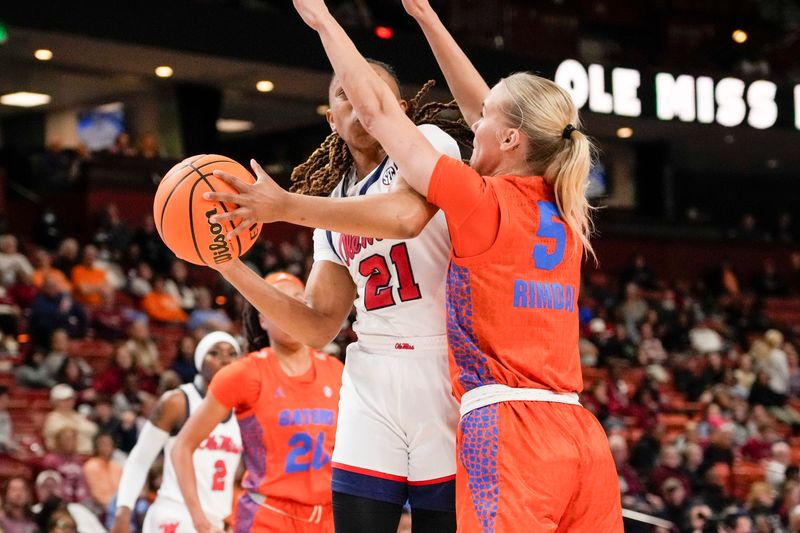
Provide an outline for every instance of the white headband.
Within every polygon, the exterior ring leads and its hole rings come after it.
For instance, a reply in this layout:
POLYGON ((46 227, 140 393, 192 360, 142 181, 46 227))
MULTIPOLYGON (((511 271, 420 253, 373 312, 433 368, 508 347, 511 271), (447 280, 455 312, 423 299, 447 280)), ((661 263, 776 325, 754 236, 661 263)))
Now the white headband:
POLYGON ((194 352, 194 361, 198 372, 201 372, 204 359, 210 349, 215 345, 222 342, 228 343, 233 346, 237 355, 241 353, 240 345, 234 337, 227 333, 222 331, 213 331, 202 338, 198 344, 194 352))

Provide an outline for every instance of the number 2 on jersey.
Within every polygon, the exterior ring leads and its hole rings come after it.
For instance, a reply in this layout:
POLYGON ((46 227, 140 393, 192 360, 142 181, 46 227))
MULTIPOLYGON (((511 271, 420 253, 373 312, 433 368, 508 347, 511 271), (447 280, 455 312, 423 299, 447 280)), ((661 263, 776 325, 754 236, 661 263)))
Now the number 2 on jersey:
POLYGON ((222 460, 217 460, 214 464, 214 474, 212 478, 212 491, 225 491, 225 479, 227 474, 227 470, 226 463, 222 460))
MULTIPOLYGON (((375 254, 362 260, 359 266, 359 273, 368 278, 365 289, 364 298, 365 309, 369 311, 380 309, 395 305, 392 283, 392 274, 385 258, 381 255, 375 254)), ((399 283, 398 290, 399 300, 403 302, 422 298, 419 286, 415 280, 408 253, 406 243, 397 243, 390 249, 390 257, 397 273, 399 283)))
POLYGON ((541 237, 555 239, 555 248, 553 252, 549 253, 547 244, 538 244, 534 246, 533 257, 536 268, 543 270, 552 270, 562 262, 564 255, 566 240, 566 232, 565 225, 560 215, 557 207, 555 203, 548 201, 538 201, 537 203, 539 210, 539 226, 536 236, 541 237))

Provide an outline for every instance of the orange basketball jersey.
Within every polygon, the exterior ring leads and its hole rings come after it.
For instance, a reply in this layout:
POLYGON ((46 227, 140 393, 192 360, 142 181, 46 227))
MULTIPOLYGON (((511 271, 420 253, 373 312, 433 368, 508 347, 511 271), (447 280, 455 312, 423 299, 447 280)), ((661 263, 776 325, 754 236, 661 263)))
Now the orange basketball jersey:
POLYGON ((331 456, 333 449, 343 366, 341 362, 321 352, 311 351, 312 366, 304 375, 291 377, 284 372, 272 350, 267 348, 237 361, 220 370, 213 379, 209 389, 212 395, 225 406, 234 409, 238 420, 244 445, 243 458, 248 473, 242 483, 244 490, 268 497, 279 498, 310 505, 331 504, 331 456))
MULTIPOLYGON (((501 215, 496 238, 489 249, 473 257, 460 258, 453 255, 448 272, 448 338, 451 360, 450 368, 454 391, 458 399, 466 392, 481 385, 502 384, 510 387, 547 389, 558 392, 577 392, 583 388, 578 348, 579 328, 577 304, 583 248, 560 216, 553 190, 539 177, 482 177, 484 193, 496 198, 501 215)), ((429 198, 454 193, 454 188, 446 185, 474 182, 478 177, 473 169, 454 159, 441 157, 431 181, 429 198)))

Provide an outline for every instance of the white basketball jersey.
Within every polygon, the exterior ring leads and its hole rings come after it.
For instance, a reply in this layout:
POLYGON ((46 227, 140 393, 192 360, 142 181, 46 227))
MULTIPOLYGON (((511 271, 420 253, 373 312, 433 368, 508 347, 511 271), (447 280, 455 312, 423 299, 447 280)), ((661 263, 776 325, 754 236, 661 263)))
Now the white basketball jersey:
MULTIPOLYGON (((357 288, 357 319, 353 329, 361 339, 366 336, 421 337, 445 335, 445 304, 446 274, 450 251, 450 240, 444 215, 440 210, 416 238, 408 240, 388 240, 349 235, 318 229, 314 233, 314 261, 326 260, 345 266, 349 271, 357 288)), ((348 188, 346 178, 339 183, 331 195, 335 197, 380 194, 390 191, 398 173, 402 174, 393 160, 387 156, 378 167, 363 179, 348 188)), ((437 126, 421 125, 419 129, 439 152, 460 159, 460 150, 456 141, 437 126)))
MULTIPOLYGON (((240 461, 242 449, 242 439, 236 418, 232 413, 229 418, 215 427, 211 434, 200 445, 193 455, 193 461, 199 499, 203 509, 208 517, 222 522, 232 512, 234 480, 240 461)), ((183 499, 172 462, 171 451, 176 437, 170 437, 165 445, 163 479, 157 496, 183 503, 183 499)), ((195 385, 190 383, 179 386, 187 400, 187 410, 189 415, 197 409, 203 400, 195 385)))

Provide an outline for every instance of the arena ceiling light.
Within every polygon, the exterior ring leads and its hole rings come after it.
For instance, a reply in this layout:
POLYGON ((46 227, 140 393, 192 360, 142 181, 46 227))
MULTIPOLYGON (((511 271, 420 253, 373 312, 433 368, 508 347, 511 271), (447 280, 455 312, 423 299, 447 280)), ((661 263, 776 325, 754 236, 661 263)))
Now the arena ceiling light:
POLYGON ((0 104, 11 106, 22 107, 26 108, 39 106, 47 104, 51 102, 51 96, 47 94, 29 92, 21 91, 0 96, 0 104))
POLYGON ((633 129, 629 127, 623 127, 618 129, 617 129, 616 133, 618 138, 626 139, 632 137, 633 135, 633 129))
POLYGON ((53 57, 53 52, 48 49, 38 49, 34 52, 34 56, 37 60, 44 61, 50 61, 53 57))
POLYGON ((158 66, 154 71, 156 75, 161 78, 167 78, 171 77, 174 73, 173 69, 168 66, 158 66))
POLYGON ((732 34, 732 38, 736 43, 741 44, 745 43, 748 39, 748 33, 741 29, 736 29, 732 34))
POLYGON ((257 82, 256 87, 259 92, 270 92, 274 90, 274 83, 269 80, 262 80, 257 82))
POLYGON ((237 133, 252 130, 254 127, 254 123, 250 121, 234 119, 226 119, 222 118, 217 120, 216 125, 218 131, 226 133, 237 133))
POLYGON ((328 110, 329 110, 329 106, 326 104, 317 105, 316 112, 318 115, 325 116, 328 110))

